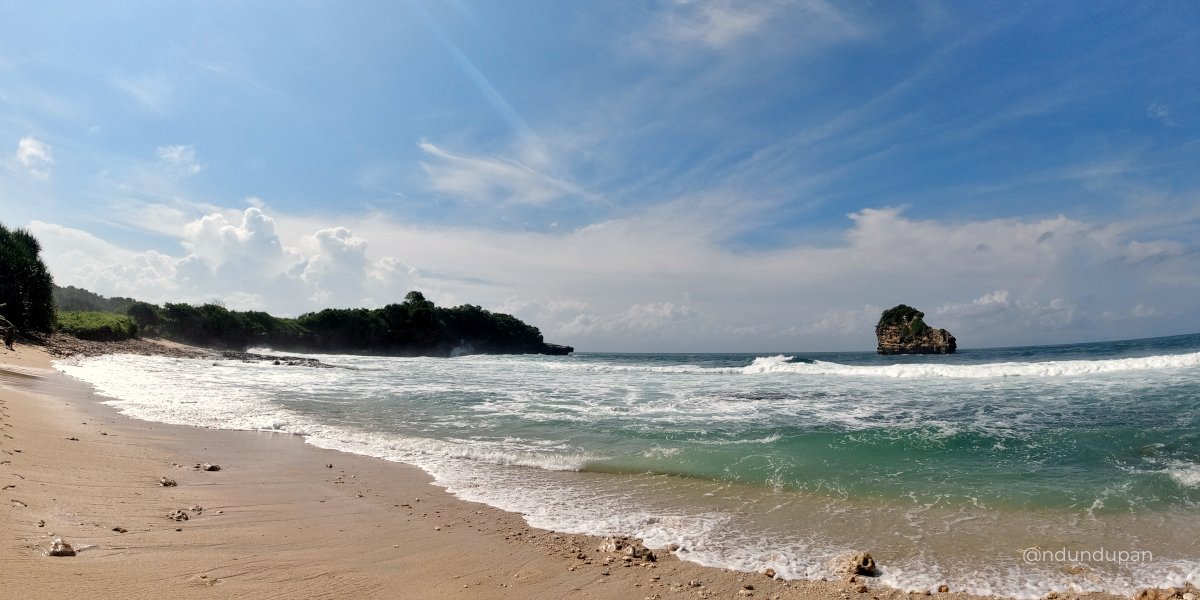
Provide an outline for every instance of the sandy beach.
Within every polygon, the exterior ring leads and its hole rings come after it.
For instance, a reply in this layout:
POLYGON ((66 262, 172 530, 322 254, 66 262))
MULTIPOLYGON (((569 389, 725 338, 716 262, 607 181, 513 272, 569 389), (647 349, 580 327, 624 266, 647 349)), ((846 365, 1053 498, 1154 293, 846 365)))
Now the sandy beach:
MULTIPOLYGON (((293 435, 191 428, 131 420, 100 403, 88 386, 53 371, 50 354, 37 347, 19 346, 0 355, 0 476, 4 505, 0 513, 0 597, 185 598, 888 598, 908 597, 906 592, 884 588, 863 577, 833 581, 780 581, 761 574, 740 573, 679 561, 665 549, 656 549, 657 561, 598 550, 604 539, 532 529, 517 515, 456 499, 432 484, 425 472, 407 465, 315 448, 293 435), (73 546, 77 556, 51 557, 45 554, 57 537, 73 546), (219 470, 204 470, 204 464, 219 465, 219 470), (164 477, 176 485, 161 486, 164 477)), ((951 591, 936 596, 957 599, 971 597, 951 591)))

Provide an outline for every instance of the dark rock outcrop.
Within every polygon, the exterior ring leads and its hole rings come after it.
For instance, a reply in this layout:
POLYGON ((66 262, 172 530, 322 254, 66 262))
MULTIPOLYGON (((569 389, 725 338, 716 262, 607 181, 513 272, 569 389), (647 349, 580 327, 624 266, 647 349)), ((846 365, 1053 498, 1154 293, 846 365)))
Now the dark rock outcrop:
POLYGON ((574 347, 550 343, 544 343, 540 354, 549 355, 568 355, 574 351, 574 347))
POLYGON ((933 328, 924 323, 924 313, 906 305, 901 304, 883 312, 875 330, 878 344, 877 352, 884 355, 905 354, 947 354, 956 352, 956 338, 946 330, 933 328))

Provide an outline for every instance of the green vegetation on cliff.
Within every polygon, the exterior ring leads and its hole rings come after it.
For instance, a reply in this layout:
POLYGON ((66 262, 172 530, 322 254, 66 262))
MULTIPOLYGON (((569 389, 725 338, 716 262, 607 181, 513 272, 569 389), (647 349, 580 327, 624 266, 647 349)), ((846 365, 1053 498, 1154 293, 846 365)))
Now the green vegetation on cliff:
POLYGON ((494 313, 473 305, 444 308, 436 306, 419 292, 412 291, 403 302, 376 309, 326 309, 292 318, 279 318, 260 311, 237 311, 213 304, 197 305, 169 303, 159 306, 143 302, 135 302, 127 311, 144 333, 198 345, 235 349, 264 345, 278 350, 340 353, 443 356, 459 353, 553 353, 556 348, 546 345, 539 330, 508 314, 494 313))
POLYGON ((130 317, 111 313, 99 312, 58 311, 57 329, 81 339, 97 341, 118 341, 137 337, 138 327, 130 317))
POLYGON ((398 355, 446 356, 464 353, 533 353, 566 354, 574 349, 545 343, 539 330, 509 314, 495 313, 471 304, 442 309, 416 291, 408 292, 403 302, 376 309, 327 309, 284 319, 259 311, 235 311, 216 304, 166 303, 160 306, 127 298, 107 298, 77 287, 56 287, 40 256, 41 247, 36 238, 23 229, 10 230, 0 225, 0 311, 21 331, 61 331, 85 339, 101 341, 128 339, 141 333, 198 345, 232 349, 266 346, 281 350, 398 355), (56 305, 64 311, 56 317, 56 305))
POLYGON ((876 326, 903 325, 917 319, 923 319, 924 313, 910 306, 904 304, 900 304, 883 312, 876 326))
POLYGON ((138 301, 131 298, 115 297, 109 298, 94 293, 88 290, 72 286, 63 287, 55 286, 53 292, 53 296, 56 307, 59 311, 86 311, 125 314, 131 306, 138 301))

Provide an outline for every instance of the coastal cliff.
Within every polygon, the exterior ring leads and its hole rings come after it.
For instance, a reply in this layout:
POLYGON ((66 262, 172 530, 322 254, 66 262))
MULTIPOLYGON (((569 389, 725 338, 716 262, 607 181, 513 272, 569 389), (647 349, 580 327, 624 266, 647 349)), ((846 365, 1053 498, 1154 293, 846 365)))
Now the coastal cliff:
POLYGON ((924 313, 912 307, 901 304, 883 312, 875 329, 878 344, 877 352, 884 355, 905 354, 947 354, 956 352, 956 338, 946 330, 929 327, 923 320, 924 313))

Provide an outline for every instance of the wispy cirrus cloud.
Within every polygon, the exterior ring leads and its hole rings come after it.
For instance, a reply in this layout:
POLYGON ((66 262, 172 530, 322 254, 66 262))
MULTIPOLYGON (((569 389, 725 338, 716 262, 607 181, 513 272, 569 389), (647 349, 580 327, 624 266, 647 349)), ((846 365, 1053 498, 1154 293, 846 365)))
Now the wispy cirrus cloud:
POLYGON ((544 172, 527 162, 499 157, 472 156, 452 153, 428 141, 420 141, 419 146, 427 158, 420 163, 429 180, 431 189, 461 201, 537 205, 545 204, 564 197, 576 197, 586 195, 578 186, 568 180, 544 172))
POLYGON ((642 51, 648 51, 653 45, 681 50, 699 48, 717 51, 727 50, 747 40, 765 41, 770 30, 791 29, 793 43, 819 45, 830 41, 860 36, 865 28, 838 7, 824 0, 807 0, 799 2, 769 0, 761 2, 737 2, 730 0, 684 0, 662 4, 647 28, 638 34, 642 51))
POLYGON ((176 172, 186 175, 194 175, 203 170, 203 165, 196 159, 194 147, 187 145, 169 145, 157 147, 156 153, 160 160, 176 172))

